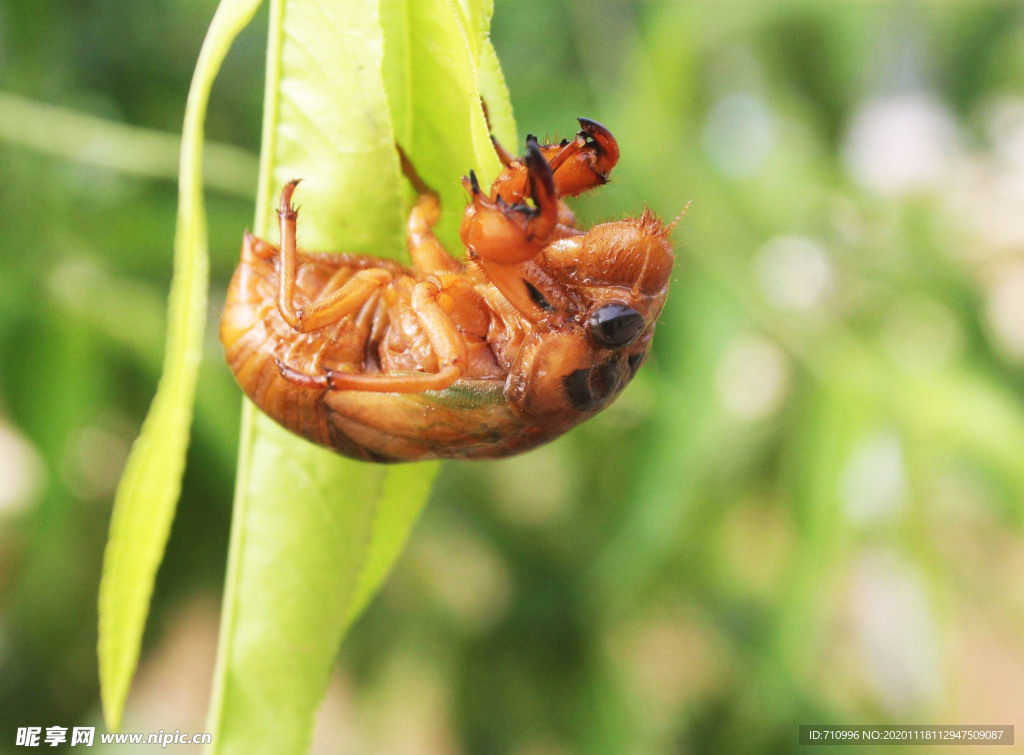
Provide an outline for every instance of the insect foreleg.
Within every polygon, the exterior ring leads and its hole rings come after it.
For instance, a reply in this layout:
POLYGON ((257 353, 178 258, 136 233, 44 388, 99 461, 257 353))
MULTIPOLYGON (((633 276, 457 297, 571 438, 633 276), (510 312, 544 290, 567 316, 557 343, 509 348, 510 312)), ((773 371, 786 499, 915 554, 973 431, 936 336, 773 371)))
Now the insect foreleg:
POLYGON ((619 159, 619 149, 616 141, 610 131, 598 122, 584 118, 579 118, 581 130, 573 141, 569 142, 549 161, 553 172, 555 185, 559 196, 575 196, 594 187, 602 185, 608 181, 608 175, 619 159))
POLYGON ((523 203, 509 204, 498 194, 497 199, 491 199, 483 193, 473 172, 463 181, 472 194, 472 202, 463 219, 460 234, 469 251, 484 260, 504 264, 514 264, 531 259, 552 240, 558 226, 559 206, 551 169, 535 139, 531 136, 527 141, 527 150, 525 160, 529 190, 534 203, 533 207, 523 203))

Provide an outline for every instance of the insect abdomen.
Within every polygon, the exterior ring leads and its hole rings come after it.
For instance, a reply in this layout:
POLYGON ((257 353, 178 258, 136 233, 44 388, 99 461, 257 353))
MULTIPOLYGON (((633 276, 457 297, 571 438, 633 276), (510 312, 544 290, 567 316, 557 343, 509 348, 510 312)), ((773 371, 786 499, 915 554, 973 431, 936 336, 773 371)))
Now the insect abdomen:
MULTIPOLYGON (((254 239, 247 237, 243 249, 242 260, 231 281, 220 329, 220 336, 228 363, 239 384, 252 401, 275 421, 315 443, 333 448, 344 454, 358 458, 373 457, 329 421, 330 410, 323 401, 324 392, 295 385, 282 377, 278 362, 282 362, 298 368, 319 370, 324 361, 336 369, 343 367, 359 371, 363 369, 372 318, 355 318, 310 334, 299 334, 284 322, 276 305, 277 275, 273 261, 255 253, 254 239)), ((303 259, 296 288, 301 299, 314 300, 329 286, 336 286, 361 267, 362 259, 338 255, 314 255, 303 259)))

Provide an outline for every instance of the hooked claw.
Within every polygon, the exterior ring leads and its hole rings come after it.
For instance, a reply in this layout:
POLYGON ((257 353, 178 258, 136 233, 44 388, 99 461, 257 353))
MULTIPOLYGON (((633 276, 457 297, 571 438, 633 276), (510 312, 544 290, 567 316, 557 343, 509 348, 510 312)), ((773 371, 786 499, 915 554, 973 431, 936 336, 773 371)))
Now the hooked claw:
POLYGON ((575 196, 587 190, 606 183, 611 170, 617 164, 620 154, 617 142, 609 130, 598 122, 587 118, 578 118, 581 128, 575 139, 565 144, 559 152, 551 158, 550 162, 555 175, 555 182, 559 196, 575 196))
MULTIPOLYGON (((540 145, 532 134, 527 136, 527 145, 537 145, 539 152, 549 164, 554 177, 555 197, 576 196, 590 189, 607 183, 610 172, 618 162, 620 154, 617 142, 609 130, 597 121, 581 117, 579 121, 581 129, 572 140, 563 140, 559 143, 540 145)), ((529 152, 523 160, 510 159, 503 149, 498 152, 506 169, 498 178, 492 188, 491 196, 500 197, 510 204, 521 202, 528 190, 528 171, 522 169, 529 159, 529 152)))
POLYGON ((463 177, 462 181, 464 186, 474 197, 482 193, 478 179, 474 171, 470 170, 469 175, 463 177))
POLYGON ((528 171, 530 194, 535 204, 534 216, 528 223, 528 239, 542 238, 546 244, 557 222, 558 209, 557 204, 557 194, 552 167, 544 157, 535 137, 527 139, 527 149, 525 160, 528 171))
POLYGON ((583 117, 578 117, 581 128, 581 133, 590 137, 596 146, 596 152, 593 163, 595 169, 601 172, 605 177, 618 162, 620 154, 617 142, 609 130, 599 122, 583 117))
POLYGON ((282 190, 278 212, 279 217, 286 218, 294 218, 297 212, 297 208, 291 204, 291 198, 297 186, 302 180, 301 178, 296 178, 287 183, 282 190))
POLYGON ((553 171, 533 136, 527 138, 525 162, 529 191, 535 206, 531 207, 523 202, 509 204, 498 194, 496 200, 489 199, 481 190, 472 170, 463 183, 473 196, 472 201, 463 218, 460 234, 469 252, 483 260, 503 264, 515 264, 530 259, 547 245, 557 225, 559 209, 553 171))

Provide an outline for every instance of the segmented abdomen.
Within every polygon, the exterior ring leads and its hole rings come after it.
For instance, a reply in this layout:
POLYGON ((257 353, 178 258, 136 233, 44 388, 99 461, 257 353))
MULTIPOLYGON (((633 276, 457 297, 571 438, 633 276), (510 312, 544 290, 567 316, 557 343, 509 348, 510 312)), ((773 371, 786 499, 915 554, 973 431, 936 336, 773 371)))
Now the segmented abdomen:
MULTIPOLYGON (((378 372, 378 347, 389 326, 387 306, 376 296, 356 314, 310 334, 297 333, 282 318, 277 307, 278 278, 274 258, 265 259, 254 253, 251 239, 247 239, 241 262, 231 281, 219 331, 229 365, 242 389, 262 411, 283 426, 313 442, 353 458, 375 461, 409 461, 439 458, 495 458, 539 445, 559 433, 558 429, 529 421, 505 399, 503 379, 461 379, 446 391, 402 394, 367 391, 327 391, 298 386, 281 376, 278 360, 302 373, 319 374, 326 368, 378 372)), ((384 267, 400 278, 409 274, 397 264, 372 258, 343 255, 300 255, 294 301, 298 308, 339 286, 356 271, 370 267, 384 267)))
MULTIPOLYGON (((386 316, 377 296, 372 298, 359 313, 313 333, 304 334, 294 331, 282 318, 276 305, 278 277, 274 259, 267 259, 255 254, 252 237, 247 237, 240 264, 231 281, 220 328, 220 336, 228 363, 239 384, 254 403, 276 421, 313 442, 331 447, 344 454, 358 458, 369 458, 373 456, 345 434, 330 418, 330 411, 323 401, 324 392, 295 385, 281 376, 277 361, 303 372, 318 374, 325 368, 364 370, 368 353, 375 347, 371 336, 381 329, 381 318, 386 316)), ((300 255, 295 291, 295 303, 299 308, 340 286, 357 271, 369 267, 383 267, 400 276, 404 271, 399 265, 371 258, 330 254, 300 255)))

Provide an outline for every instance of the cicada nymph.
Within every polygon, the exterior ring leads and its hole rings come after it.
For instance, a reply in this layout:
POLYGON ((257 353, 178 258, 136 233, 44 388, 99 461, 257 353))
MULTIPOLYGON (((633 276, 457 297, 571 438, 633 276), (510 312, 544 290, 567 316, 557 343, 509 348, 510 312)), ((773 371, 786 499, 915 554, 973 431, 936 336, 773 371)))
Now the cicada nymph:
POLYGON ((642 366, 650 350, 655 324, 665 302, 674 259, 669 227, 647 209, 638 217, 577 229, 574 216, 562 199, 604 184, 620 153, 612 133, 595 121, 580 118, 581 130, 574 140, 545 146, 528 136, 525 158, 515 159, 494 142, 505 168, 485 194, 472 172, 463 181, 471 196, 459 230, 466 258, 451 257, 431 231, 440 214, 439 202, 403 157, 406 173, 421 192, 406 224, 411 267, 368 256, 298 251, 296 243, 297 212, 291 202, 298 180, 285 185, 280 200, 280 247, 246 233, 221 320, 220 337, 238 384, 263 412, 291 431, 349 457, 385 462, 448 458, 496 458, 516 454, 549 441, 608 406, 642 366))

